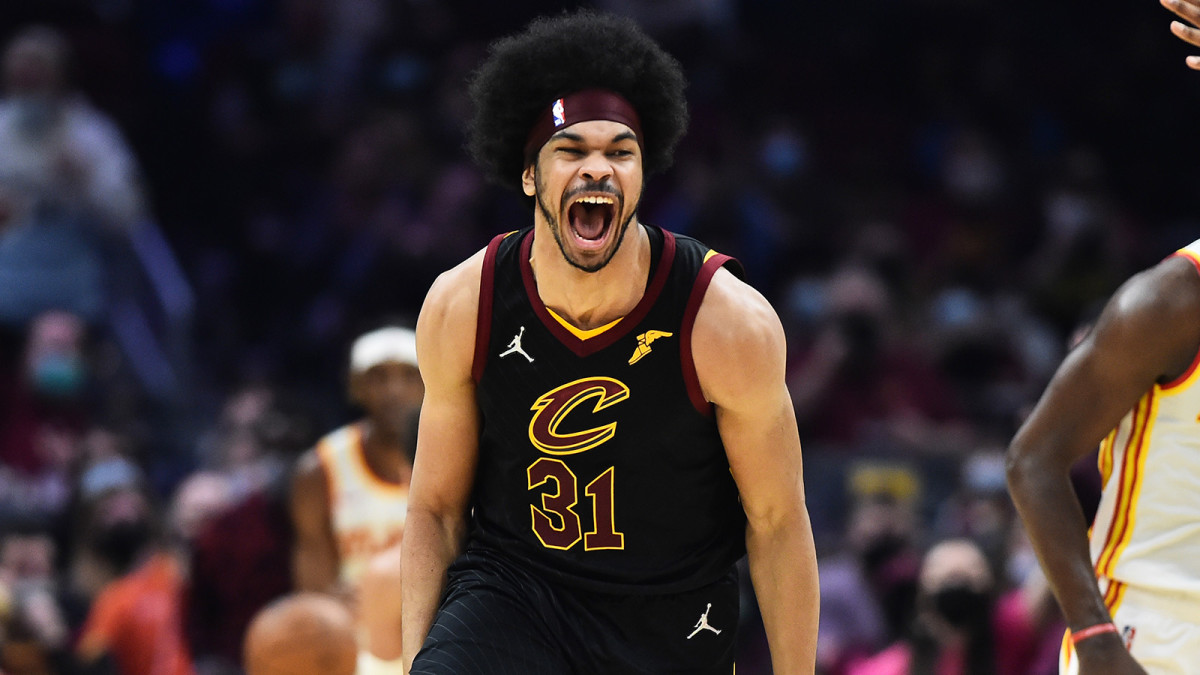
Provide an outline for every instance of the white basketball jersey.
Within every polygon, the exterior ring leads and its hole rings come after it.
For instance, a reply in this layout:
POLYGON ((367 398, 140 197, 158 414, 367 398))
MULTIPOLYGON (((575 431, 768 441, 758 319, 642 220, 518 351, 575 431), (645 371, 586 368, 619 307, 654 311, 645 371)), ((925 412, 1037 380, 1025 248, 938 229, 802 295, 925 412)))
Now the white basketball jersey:
POLYGON ((328 480, 332 525, 341 561, 339 576, 342 581, 356 587, 371 556, 401 541, 406 517, 408 485, 388 482, 375 475, 368 466, 364 454, 361 428, 355 423, 331 432, 317 443, 317 452, 328 480))
MULTIPOLYGON (((1187 372, 1172 382, 1150 388, 1100 447, 1099 464, 1104 486, 1090 541, 1091 556, 1099 577, 1110 579, 1105 600, 1110 608, 1119 606, 1125 585, 1200 594, 1200 368, 1200 358, 1195 358, 1187 372)), ((1200 270, 1200 240, 1176 253, 1188 259, 1200 270)))

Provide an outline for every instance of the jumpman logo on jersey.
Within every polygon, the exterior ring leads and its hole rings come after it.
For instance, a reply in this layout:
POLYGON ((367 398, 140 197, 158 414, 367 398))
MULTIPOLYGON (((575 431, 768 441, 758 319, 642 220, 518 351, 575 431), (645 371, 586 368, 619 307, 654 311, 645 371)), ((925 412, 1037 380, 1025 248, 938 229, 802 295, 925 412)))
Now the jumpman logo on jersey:
POLYGON ((673 333, 655 330, 651 330, 637 336, 638 344, 628 363, 632 365, 651 352, 651 343, 660 338, 669 337, 673 336, 673 333))
POLYGON ((695 625, 694 630, 687 637, 689 640, 703 630, 707 630, 719 635, 723 631, 713 627, 708 623, 707 619, 709 612, 711 609, 711 603, 707 603, 706 609, 695 625))
POLYGON ((508 349, 500 354, 499 357, 502 358, 513 353, 517 353, 526 358, 531 363, 535 360, 524 351, 521 345, 521 340, 526 327, 521 326, 520 330, 513 338, 508 345, 508 349))

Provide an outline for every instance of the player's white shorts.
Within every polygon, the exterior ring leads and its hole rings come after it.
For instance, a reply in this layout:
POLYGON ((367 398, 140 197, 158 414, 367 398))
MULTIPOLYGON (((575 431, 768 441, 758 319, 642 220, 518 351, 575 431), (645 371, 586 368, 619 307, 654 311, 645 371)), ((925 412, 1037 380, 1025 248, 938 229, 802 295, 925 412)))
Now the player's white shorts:
MULTIPOLYGON (((1132 655, 1149 675, 1188 675, 1200 672, 1200 596, 1184 593, 1142 589, 1126 586, 1120 594, 1112 593, 1118 597, 1117 609, 1113 616, 1113 620, 1132 655)), ((1065 637, 1060 654, 1060 675, 1079 675, 1078 662, 1070 640, 1065 637)), ((1101 581, 1101 590, 1108 590, 1109 581, 1101 581)))

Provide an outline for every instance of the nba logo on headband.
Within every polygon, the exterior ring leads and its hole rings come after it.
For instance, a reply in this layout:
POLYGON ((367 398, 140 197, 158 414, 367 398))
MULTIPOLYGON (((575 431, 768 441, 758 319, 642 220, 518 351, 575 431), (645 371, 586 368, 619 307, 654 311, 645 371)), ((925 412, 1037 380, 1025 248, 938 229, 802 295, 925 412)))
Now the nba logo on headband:
POLYGON ((630 103, 617 93, 601 89, 589 89, 572 93, 555 100, 549 108, 539 107, 541 111, 530 130, 524 150, 526 164, 532 162, 540 148, 560 129, 584 121, 605 120, 624 124, 630 128, 640 146, 642 142, 640 122, 636 111, 630 103))

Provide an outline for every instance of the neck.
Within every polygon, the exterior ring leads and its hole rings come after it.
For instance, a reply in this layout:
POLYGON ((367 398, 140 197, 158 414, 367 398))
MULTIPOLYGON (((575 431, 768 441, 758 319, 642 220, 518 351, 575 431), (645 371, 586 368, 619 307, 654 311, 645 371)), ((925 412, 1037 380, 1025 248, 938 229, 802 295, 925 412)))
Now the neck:
POLYGON ((363 451, 368 465, 377 476, 393 482, 405 482, 411 470, 406 449, 406 444, 403 438, 404 434, 387 433, 380 425, 372 423, 368 417, 361 422, 363 451))
POLYGON ((572 265, 564 258, 546 224, 539 219, 535 230, 530 261, 537 284, 538 294, 543 304, 579 329, 588 330, 605 325, 628 314, 642 298, 647 281, 651 262, 651 250, 649 238, 643 226, 634 218, 619 249, 606 266, 596 272, 586 272, 572 265))

